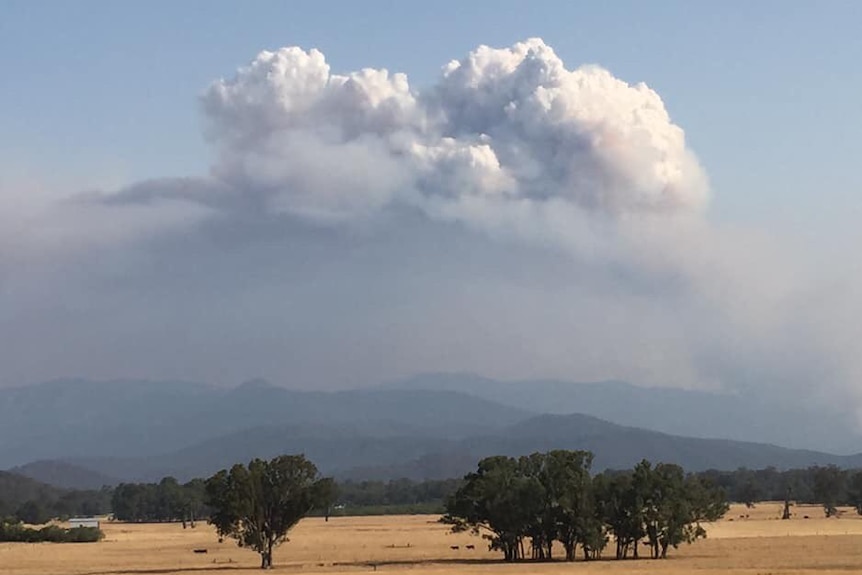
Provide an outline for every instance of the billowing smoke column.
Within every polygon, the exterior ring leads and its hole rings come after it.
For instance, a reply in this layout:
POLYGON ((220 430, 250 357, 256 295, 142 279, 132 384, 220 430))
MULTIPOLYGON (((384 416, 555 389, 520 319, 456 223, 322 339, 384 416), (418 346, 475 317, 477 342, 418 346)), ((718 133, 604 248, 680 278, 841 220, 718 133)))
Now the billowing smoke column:
POLYGON ((856 270, 834 254, 809 253, 810 242, 765 229, 716 223, 700 216, 708 195, 707 179, 657 94, 643 84, 629 85, 595 65, 569 70, 543 41, 534 39, 501 50, 483 46, 444 67, 438 80, 419 92, 403 75, 372 69, 334 75, 320 51, 289 48, 261 53, 231 79, 214 82, 201 97, 215 151, 211 177, 146 180, 120 190, 61 196, 0 184, 0 331, 11 344, 0 349, 0 361, 11 378, 54 377, 93 370, 90 358, 99 358, 104 372, 127 376, 131 364, 145 377, 235 373, 238 380, 265 365, 287 365, 283 374, 312 382, 386 379, 415 371, 473 371, 506 378, 621 379, 665 385, 762 388, 770 397, 823 400, 825 407, 862 407, 862 359, 855 343, 862 339, 855 311, 862 310, 862 290, 856 270), (190 330, 200 339, 190 347, 166 335, 190 330), (245 328, 261 336, 238 338, 245 328))
POLYGON ((553 50, 538 38, 503 49, 481 46, 462 60, 448 63, 437 83, 421 93, 411 89, 406 76, 372 68, 342 75, 332 74, 322 52, 294 47, 262 52, 231 80, 220 80, 209 87, 202 98, 211 137, 220 152, 212 173, 231 187, 252 195, 269 210, 334 222, 366 217, 390 208, 417 209, 431 217, 449 219, 480 227, 540 228, 556 214, 579 214, 562 225, 575 225, 591 214, 612 220, 635 214, 675 214, 697 212, 707 200, 706 178, 692 153, 687 149, 683 131, 671 121, 660 97, 644 84, 629 85, 596 65, 568 70, 553 50))

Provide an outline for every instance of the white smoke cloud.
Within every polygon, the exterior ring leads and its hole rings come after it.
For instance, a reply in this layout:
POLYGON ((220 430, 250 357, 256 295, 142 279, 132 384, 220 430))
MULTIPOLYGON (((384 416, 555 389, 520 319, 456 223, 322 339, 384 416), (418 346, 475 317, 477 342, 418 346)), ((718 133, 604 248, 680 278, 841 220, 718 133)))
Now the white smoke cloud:
MULTIPOLYGON (((543 40, 532 39, 503 50, 481 46, 462 60, 449 63, 436 84, 420 92, 410 87, 406 75, 371 69, 341 75, 332 73, 322 53, 293 47, 262 53, 232 79, 213 83, 202 97, 211 136, 220 153, 213 170, 216 177, 243 191, 260 194, 272 210, 329 220, 341 220, 367 216, 398 206, 418 209, 433 218, 455 220, 484 229, 502 226, 530 235, 546 235, 563 213, 563 228, 583 226, 583 212, 616 219, 633 215, 697 213, 707 201, 706 177, 686 144, 683 131, 672 122, 659 96, 644 84, 629 85, 598 66, 569 69, 543 40)), ((564 229, 558 233, 579 236, 584 232, 564 229)))

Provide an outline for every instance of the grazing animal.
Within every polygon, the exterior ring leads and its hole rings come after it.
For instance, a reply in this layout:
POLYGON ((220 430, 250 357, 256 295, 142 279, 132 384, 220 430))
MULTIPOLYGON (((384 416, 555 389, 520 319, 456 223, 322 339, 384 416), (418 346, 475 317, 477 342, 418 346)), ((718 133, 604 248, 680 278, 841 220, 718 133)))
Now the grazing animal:
POLYGON ((203 548, 201 549, 194 549, 193 552, 197 554, 205 554, 209 551, 207 549, 203 548))
POLYGON ((455 550, 459 550, 460 547, 456 545, 452 545, 454 546, 450 546, 450 549, 455 550))
POLYGON ((471 544, 472 545, 466 545, 466 549, 470 550, 474 550, 475 548, 475 546, 471 544))

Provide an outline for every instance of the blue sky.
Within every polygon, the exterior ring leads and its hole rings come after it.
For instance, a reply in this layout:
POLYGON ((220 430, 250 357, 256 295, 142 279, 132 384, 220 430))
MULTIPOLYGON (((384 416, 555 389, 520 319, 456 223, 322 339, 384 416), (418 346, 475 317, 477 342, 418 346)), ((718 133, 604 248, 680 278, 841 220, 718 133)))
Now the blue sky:
POLYGON ((149 177, 205 173, 211 153, 202 137, 197 97, 212 80, 229 75, 261 50, 290 45, 321 48, 336 72, 368 66, 406 72, 414 87, 431 84, 443 63, 462 56, 480 43, 503 47, 530 36, 542 36, 571 68, 583 63, 598 63, 628 82, 644 81, 661 95, 676 123, 682 126, 711 179, 714 198, 709 217, 769 225, 810 226, 815 236, 835 226, 850 225, 862 208, 859 196, 862 180, 856 165, 862 150, 862 71, 857 58, 862 52, 862 4, 853 1, 811 2, 770 1, 709 3, 699 2, 265 2, 186 1, 182 2, 57 2, 4 0, 0 5, 0 64, 4 76, 0 97, 0 169, 18 178, 27 176, 58 186, 123 184, 149 177))

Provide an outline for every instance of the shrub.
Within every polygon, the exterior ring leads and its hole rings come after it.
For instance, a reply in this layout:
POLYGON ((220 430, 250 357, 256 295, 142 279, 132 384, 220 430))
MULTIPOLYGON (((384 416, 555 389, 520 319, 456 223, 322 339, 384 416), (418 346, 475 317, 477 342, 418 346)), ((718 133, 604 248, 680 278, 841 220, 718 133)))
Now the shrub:
POLYGON ((99 541, 104 537, 104 533, 99 529, 94 527, 76 527, 68 529, 55 525, 50 525, 37 529, 25 527, 22 523, 5 519, 0 522, 0 542, 15 542, 36 543, 41 542, 64 543, 72 543, 95 542, 99 541))

